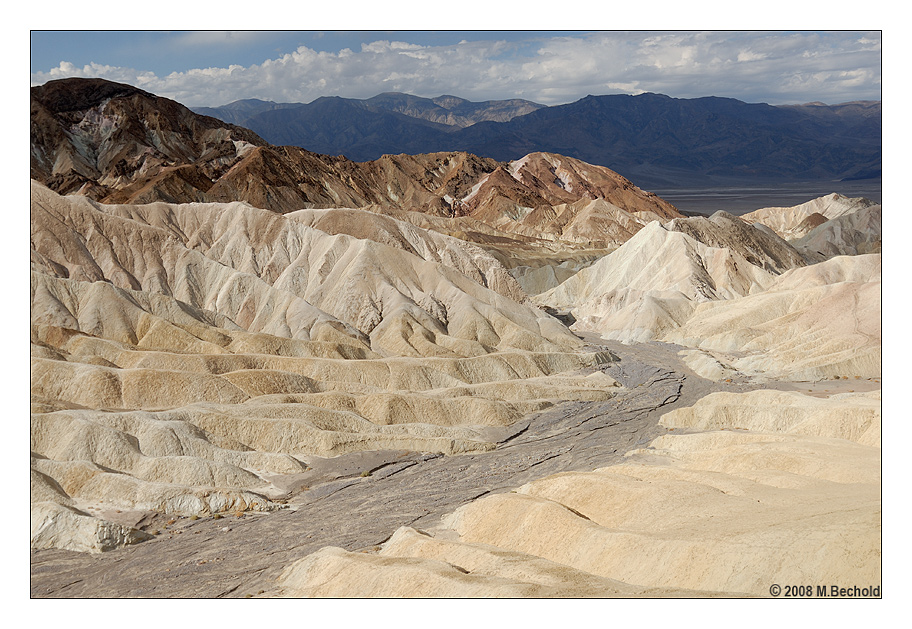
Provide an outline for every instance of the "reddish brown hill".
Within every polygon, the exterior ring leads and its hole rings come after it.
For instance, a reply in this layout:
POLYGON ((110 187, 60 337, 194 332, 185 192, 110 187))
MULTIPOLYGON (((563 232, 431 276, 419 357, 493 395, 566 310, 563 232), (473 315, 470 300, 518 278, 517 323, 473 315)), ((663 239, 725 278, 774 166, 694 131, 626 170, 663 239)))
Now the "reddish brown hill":
POLYGON ((589 164, 580 160, 560 155, 539 152, 530 154, 510 164, 510 169, 516 179, 536 191, 551 205, 574 202, 580 199, 603 199, 628 212, 652 212, 664 219, 678 218, 682 216, 674 206, 650 192, 643 191, 626 178, 605 167, 589 164))
POLYGON ((115 191, 134 186, 141 188, 175 167, 193 164, 200 175, 209 180, 208 185, 196 175, 189 177, 206 189, 249 147, 267 144, 251 131, 196 114, 180 104, 127 85, 96 79, 64 79, 31 88, 31 176, 57 192, 66 193, 79 192, 103 200, 115 191))
POLYGON ((509 164, 461 152, 385 156, 370 162, 353 162, 345 158, 320 155, 297 147, 269 145, 251 131, 194 113, 182 105, 131 86, 95 79, 67 79, 32 88, 31 125, 31 177, 61 194, 78 193, 106 203, 241 201, 282 214, 305 208, 368 207, 381 211, 412 211, 446 219, 467 216, 510 233, 534 232, 553 206, 563 204, 573 209, 580 200, 604 199, 617 208, 646 221, 680 216, 673 206, 608 169, 555 154, 534 153, 509 164), (536 225, 522 225, 524 217, 535 210, 536 225))

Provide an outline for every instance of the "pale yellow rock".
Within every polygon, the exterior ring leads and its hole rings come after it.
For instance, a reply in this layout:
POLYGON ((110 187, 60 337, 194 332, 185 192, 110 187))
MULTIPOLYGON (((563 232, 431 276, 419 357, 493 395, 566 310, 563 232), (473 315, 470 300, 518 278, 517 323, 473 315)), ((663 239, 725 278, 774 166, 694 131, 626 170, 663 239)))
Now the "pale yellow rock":
POLYGON ((577 273, 580 268, 585 268, 588 264, 579 265, 571 264, 562 263, 557 265, 546 265, 535 268, 524 266, 512 269, 511 273, 526 293, 533 295, 545 292, 557 286, 577 273))
POLYGON ((671 231, 658 222, 652 222, 619 248, 551 290, 534 297, 537 302, 562 309, 569 309, 577 321, 574 327, 597 332, 604 337, 628 342, 653 340, 684 322, 699 303, 744 296, 761 290, 775 278, 772 273, 750 263, 738 252, 727 248, 709 247, 680 231, 671 231))
MULTIPOLYGON (((836 437, 849 435, 864 443, 879 432, 879 413, 872 395, 824 401, 794 393, 777 405, 763 406, 754 428, 772 432, 715 432, 661 437, 646 450, 630 455, 628 463, 593 472, 561 474, 528 484, 516 494, 490 496, 458 510, 449 522, 463 540, 541 556, 589 572, 631 583, 763 595, 771 583, 834 579, 876 584, 880 583, 880 449, 836 437), (831 423, 824 422, 837 408, 843 411, 831 423), (793 418, 801 414, 813 413, 815 420, 793 418), (777 428, 798 435, 776 433, 777 428)), ((746 407, 772 400, 749 393, 738 404, 743 413, 733 416, 712 403, 717 394, 706 399, 714 414, 708 426, 701 408, 678 410, 663 424, 734 429, 751 416, 746 407)))
POLYGON ((58 481, 48 475, 43 473, 33 467, 30 471, 30 501, 32 504, 44 502, 52 502, 62 506, 71 507, 74 503, 72 499, 58 481))
POLYGON ((33 500, 55 498, 61 505, 106 504, 128 509, 152 510, 189 515, 220 511, 232 508, 266 510, 278 508, 261 493, 270 491, 269 485, 257 474, 283 474, 303 472, 306 468, 302 462, 285 454, 252 451, 238 442, 205 433, 193 424, 166 415, 146 413, 117 413, 82 410, 63 410, 58 412, 33 414, 31 429, 33 500))
POLYGON ((662 340, 712 352, 733 368, 746 374, 794 380, 819 380, 838 376, 879 377, 881 373, 881 305, 880 253, 860 256, 842 257, 784 273, 763 292, 738 299, 699 304, 690 319, 677 328, 666 331, 662 340))
POLYGON ((787 207, 774 207, 762 208, 745 214, 740 217, 743 221, 750 223, 761 223, 772 229, 782 237, 791 240, 803 237, 813 228, 805 222, 811 215, 818 214, 824 218, 830 220, 851 214, 875 204, 871 201, 863 198, 850 198, 836 193, 832 193, 795 206, 787 207))
POLYGON ((581 341, 537 307, 524 303, 525 295, 500 262, 479 247, 367 211, 303 211, 285 217, 241 203, 103 205, 82 197, 62 197, 33 183, 31 223, 31 421, 33 500, 77 508, 89 506, 191 515, 235 509, 271 510, 286 492, 266 479, 305 471, 301 457, 332 456, 377 448, 454 454, 489 450, 491 429, 510 425, 525 414, 569 399, 606 400, 618 386, 610 377, 590 378, 583 372, 614 358, 606 353, 580 353, 581 341))
POLYGON ((739 394, 720 392, 708 395, 692 406, 675 410, 663 415, 660 424, 668 427, 718 430, 724 428, 736 428, 742 430, 825 437, 849 440, 864 445, 880 447, 881 396, 879 391, 864 393, 848 393, 820 399, 795 392, 763 390, 739 394))
MULTIPOLYGON (((696 405, 664 415, 662 422, 670 431, 645 448, 629 453, 624 463, 589 472, 561 473, 529 483, 513 492, 490 495, 460 507, 428 535, 403 527, 384 545, 378 557, 328 548, 291 565, 279 581, 287 596, 408 596, 411 591, 427 596, 480 596, 471 579, 494 578, 513 584, 536 584, 538 596, 713 596, 724 593, 742 596, 769 596, 771 584, 860 583, 865 587, 881 585, 881 481, 879 392, 819 398, 775 391, 758 391, 745 394, 712 394, 696 405)), ((503 581, 489 583, 488 595, 501 595, 503 581)))
POLYGON ((332 235, 343 233, 361 239, 366 239, 413 253, 427 261, 438 262, 456 270, 480 284, 518 302, 522 302, 526 297, 521 288, 497 259, 474 244, 429 230, 419 228, 411 223, 388 216, 377 215, 366 210, 335 208, 331 209, 308 209, 289 213, 284 216, 332 235))
MULTIPOLYGON (((382 340, 393 338, 379 330, 374 340, 385 352, 424 355, 449 354, 448 345, 433 342, 436 335, 451 336, 460 348, 472 347, 474 355, 498 348, 565 350, 579 347, 579 341, 558 323, 537 309, 522 305, 487 288, 447 265, 446 255, 439 262, 426 260, 404 249, 344 235, 330 235, 294 220, 240 203, 171 205, 159 203, 143 206, 95 204, 87 199, 61 197, 34 183, 32 221, 33 262, 37 271, 66 269, 68 279, 94 282, 105 279, 120 289, 158 293, 223 316, 246 331, 309 340, 315 328, 334 327, 357 340, 371 334, 383 322, 400 336, 403 325, 416 325, 429 342, 418 347, 408 342, 382 340)), ((97 335, 108 336, 100 326, 111 326, 135 345, 130 329, 133 317, 117 316, 108 309, 102 317, 95 313, 78 329, 97 335)), ((49 300, 62 317, 75 318, 75 309, 59 299, 49 300)), ((436 240, 428 235, 426 244, 436 240)))
POLYGON ((861 208, 850 214, 840 216, 816 227, 792 243, 809 261, 818 262, 837 256, 880 253, 882 244, 882 208, 879 204, 861 208))
POLYGON ((519 583, 496 577, 468 574, 445 562, 425 559, 389 557, 347 552, 340 548, 327 547, 289 566, 279 578, 284 595, 295 597, 333 597, 417 598, 438 597, 493 598, 526 598, 543 596, 543 587, 526 583, 519 583))
MULTIPOLYGON (((698 373, 720 379, 736 370, 753 375, 812 378, 880 373, 880 256, 839 257, 802 269, 787 245, 725 216, 661 225, 670 217, 591 200, 531 208, 507 197, 485 209, 491 216, 444 218, 402 211, 393 217, 360 210, 305 210, 282 216, 239 203, 107 205, 57 195, 33 183, 31 272, 31 476, 33 546, 92 551, 140 541, 143 534, 88 514, 98 507, 189 515, 231 510, 273 511, 284 494, 275 475, 302 473, 309 458, 380 449, 456 454, 491 450, 490 436, 526 414, 566 400, 608 400, 617 392, 617 381, 592 369, 614 359, 609 353, 583 353, 581 341, 529 301, 494 252, 512 224, 519 229, 509 244, 542 269, 565 258, 574 270, 593 261, 587 237, 606 247, 630 241, 537 300, 573 311, 582 326, 622 340, 673 339, 691 348, 686 360, 698 373), (481 247, 420 228, 470 229, 481 247)), ((568 596, 764 594, 771 581, 880 582, 879 398, 871 396, 814 401, 764 391, 746 398, 710 398, 663 420, 670 433, 631 455, 624 464, 593 472, 558 475, 466 505, 429 537, 403 528, 377 556, 326 549, 287 569, 281 585, 292 596, 568 596)), ((550 193, 560 200, 565 185, 583 185, 572 167, 542 159, 561 172, 550 193)), ((497 173, 508 184, 536 174, 516 164, 497 173)), ((861 245, 847 236, 839 247, 861 245)))
POLYGON ((717 381, 729 379, 738 374, 738 372, 707 351, 691 349, 693 350, 681 350, 679 354, 687 366, 700 376, 707 379, 717 381))
POLYGON ((31 505, 31 548, 59 548, 76 551, 97 553, 150 539, 151 535, 133 528, 105 521, 64 506, 51 502, 38 502, 31 505))
POLYGON ((540 558, 483 545, 441 540, 403 526, 388 541, 379 555, 346 552, 337 548, 326 548, 288 567, 278 579, 282 596, 301 597, 411 597, 486 598, 490 597, 531 598, 558 597, 595 597, 599 598, 644 596, 692 596, 696 593, 669 589, 646 589, 603 578, 540 558))

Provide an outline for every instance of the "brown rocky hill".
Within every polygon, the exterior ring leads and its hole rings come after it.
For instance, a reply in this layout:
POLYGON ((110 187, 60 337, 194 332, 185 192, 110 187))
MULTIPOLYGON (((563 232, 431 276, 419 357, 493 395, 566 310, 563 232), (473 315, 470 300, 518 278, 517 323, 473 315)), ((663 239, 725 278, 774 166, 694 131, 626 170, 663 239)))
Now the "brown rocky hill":
POLYGON ((117 191, 160 180, 160 196, 179 194, 190 200, 194 190, 203 192, 250 148, 267 145, 265 141, 251 131, 208 117, 195 114, 182 105, 131 86, 98 79, 64 79, 31 88, 31 177, 60 193, 78 193, 102 200, 117 191), (180 168, 193 164, 193 169, 180 168))
MULTIPOLYGON (((361 162, 313 153, 296 147, 269 145, 251 131, 194 113, 182 105, 131 86, 101 80, 73 78, 50 82, 31 89, 31 177, 58 193, 84 195, 104 203, 199 202, 243 201, 260 208, 285 213, 307 208, 372 207, 375 211, 408 210, 444 218, 467 216, 508 233, 547 229, 551 206, 572 204, 582 200, 605 199, 613 206, 646 221, 681 216, 673 206, 608 169, 549 153, 534 153, 514 162, 500 162, 458 151, 417 155, 386 155, 374 161, 361 162), (535 225, 522 225, 527 214, 535 225)), ((552 230, 548 239, 561 239, 561 230, 552 230)), ((578 224, 575 239, 588 237, 578 224)), ((572 218, 563 210, 564 225, 572 218)))

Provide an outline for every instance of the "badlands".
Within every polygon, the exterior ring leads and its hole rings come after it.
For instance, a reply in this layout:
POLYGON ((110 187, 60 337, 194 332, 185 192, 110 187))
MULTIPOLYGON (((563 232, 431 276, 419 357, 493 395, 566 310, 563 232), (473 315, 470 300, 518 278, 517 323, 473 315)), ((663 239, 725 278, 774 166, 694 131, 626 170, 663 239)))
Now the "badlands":
POLYGON ((127 86, 92 80, 33 88, 31 214, 31 587, 32 597, 769 597, 772 583, 881 586, 881 206, 831 194, 795 207, 689 217, 608 169, 546 152, 504 164, 462 153, 386 157, 364 164, 266 144, 254 135, 127 86))

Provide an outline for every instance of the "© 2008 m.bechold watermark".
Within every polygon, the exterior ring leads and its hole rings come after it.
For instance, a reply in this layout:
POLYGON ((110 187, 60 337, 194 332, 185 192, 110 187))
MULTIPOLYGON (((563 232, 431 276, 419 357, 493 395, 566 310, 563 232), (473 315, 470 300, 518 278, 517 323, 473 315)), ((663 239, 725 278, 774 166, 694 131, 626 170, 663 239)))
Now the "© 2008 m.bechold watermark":
POLYGON ((881 586, 857 586, 857 585, 845 587, 837 585, 786 585, 772 584, 768 590, 773 597, 793 598, 800 597, 805 598, 809 597, 824 598, 881 598, 881 586))

